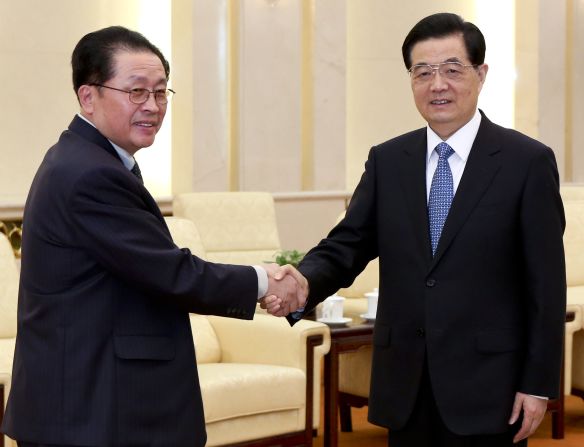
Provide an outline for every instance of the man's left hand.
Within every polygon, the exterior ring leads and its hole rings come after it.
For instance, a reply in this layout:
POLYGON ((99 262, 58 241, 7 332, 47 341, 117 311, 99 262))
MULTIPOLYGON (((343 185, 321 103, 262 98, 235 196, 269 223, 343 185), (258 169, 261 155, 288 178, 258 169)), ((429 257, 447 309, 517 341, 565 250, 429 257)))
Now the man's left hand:
POLYGON ((523 410, 523 420, 520 429, 514 437, 513 442, 516 443, 532 435, 538 428, 546 412, 548 400, 518 392, 517 391, 515 398, 511 417, 509 421, 510 425, 515 423, 523 410))

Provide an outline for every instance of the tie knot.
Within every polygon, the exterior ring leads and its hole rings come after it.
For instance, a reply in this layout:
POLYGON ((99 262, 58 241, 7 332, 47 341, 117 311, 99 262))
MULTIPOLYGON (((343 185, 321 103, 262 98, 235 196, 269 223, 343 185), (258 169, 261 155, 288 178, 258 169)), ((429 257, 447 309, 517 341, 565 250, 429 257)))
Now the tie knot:
POLYGON ((438 144, 435 149, 441 159, 448 159, 454 152, 453 148, 448 145, 447 143, 443 142, 439 144, 438 144))

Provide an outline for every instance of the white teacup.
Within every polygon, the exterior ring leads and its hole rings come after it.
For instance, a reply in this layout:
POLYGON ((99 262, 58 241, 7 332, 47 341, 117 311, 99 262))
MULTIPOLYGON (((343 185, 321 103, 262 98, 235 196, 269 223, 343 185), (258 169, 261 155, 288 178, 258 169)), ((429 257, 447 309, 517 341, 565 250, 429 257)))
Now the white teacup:
POLYGON ((322 318, 329 321, 338 321, 342 320, 343 316, 343 305, 345 298, 337 295, 334 295, 329 297, 323 301, 322 310, 322 318))
POLYGON ((375 288, 373 292, 371 292, 365 293, 365 297, 367 298, 367 316, 373 318, 375 318, 377 309, 378 301, 378 288, 375 288))

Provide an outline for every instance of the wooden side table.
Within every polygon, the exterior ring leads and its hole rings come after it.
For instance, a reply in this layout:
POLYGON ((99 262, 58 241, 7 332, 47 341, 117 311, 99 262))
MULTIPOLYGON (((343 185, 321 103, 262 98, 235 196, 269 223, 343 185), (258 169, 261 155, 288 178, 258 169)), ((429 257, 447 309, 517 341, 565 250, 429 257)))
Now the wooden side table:
POLYGON ((363 346, 371 346, 373 337, 373 323, 363 323, 361 324, 353 324, 341 327, 331 327, 331 347, 329 352, 324 358, 324 447, 336 447, 338 444, 338 419, 339 393, 339 357, 341 353, 352 352, 363 346))

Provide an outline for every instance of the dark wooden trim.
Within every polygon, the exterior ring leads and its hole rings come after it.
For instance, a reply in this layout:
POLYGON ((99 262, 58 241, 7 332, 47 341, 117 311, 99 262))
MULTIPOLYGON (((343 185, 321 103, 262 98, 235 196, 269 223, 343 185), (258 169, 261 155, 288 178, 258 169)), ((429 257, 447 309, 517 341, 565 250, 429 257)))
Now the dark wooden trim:
POLYGON ((571 394, 581 398, 584 399, 584 390, 578 388, 572 387, 571 390, 571 394))
MULTIPOLYGON (((558 399, 553 399, 548 402, 547 411, 551 412, 552 420, 552 439, 563 439, 565 434, 565 423, 564 419, 565 415, 564 377, 565 373, 564 355, 564 351, 563 349, 560 379, 560 391, 558 399)), ((570 322, 575 320, 575 312, 566 312, 565 322, 570 322)))
POLYGON ((290 433, 262 439, 247 441, 229 445, 223 447, 297 447, 301 446, 306 447, 312 447, 312 443, 313 437, 317 435, 313 429, 313 419, 314 413, 313 409, 314 401, 314 392, 313 388, 314 378, 314 353, 315 347, 321 345, 324 340, 323 335, 313 335, 307 337, 306 344, 306 379, 305 402, 305 429, 302 431, 290 433))
POLYGON ((315 367, 314 360, 314 353, 315 347, 323 344, 324 338, 322 335, 313 335, 307 337, 306 346, 306 380, 305 415, 305 445, 308 447, 312 447, 313 432, 314 408, 314 371, 315 367))
POLYGON ((352 407, 361 408, 368 405, 368 398, 347 393, 343 392, 339 392, 338 403, 339 401, 340 420, 341 432, 352 432, 352 422, 351 409, 352 407))
MULTIPOLYGON (((0 426, 2 423, 4 412, 4 385, 0 383, 0 426)), ((4 447, 4 436, 1 432, 0 435, 0 447, 4 447)))

